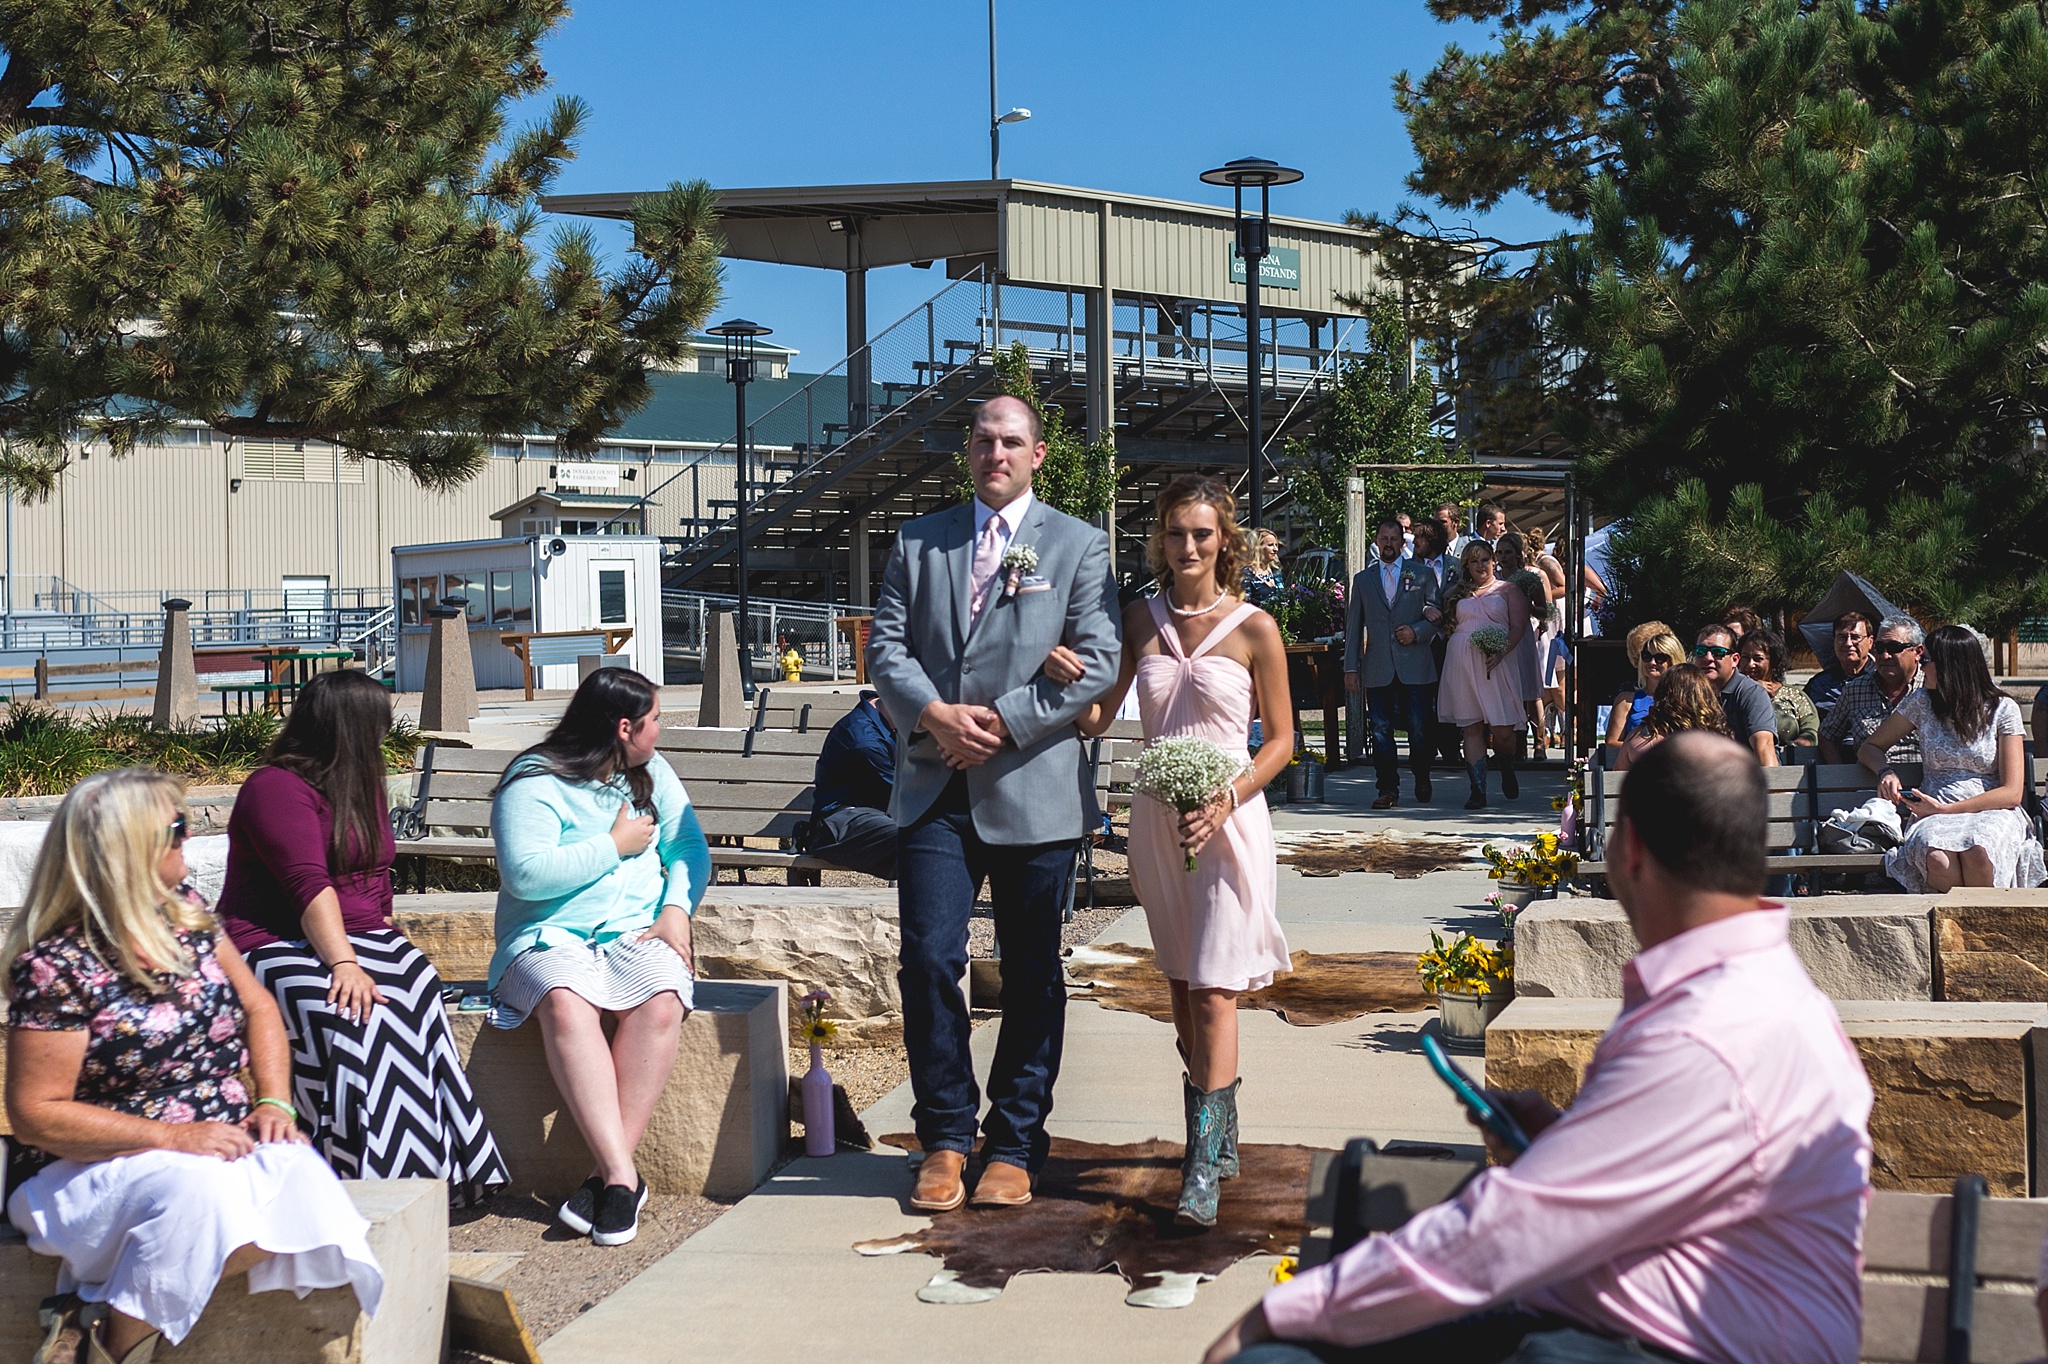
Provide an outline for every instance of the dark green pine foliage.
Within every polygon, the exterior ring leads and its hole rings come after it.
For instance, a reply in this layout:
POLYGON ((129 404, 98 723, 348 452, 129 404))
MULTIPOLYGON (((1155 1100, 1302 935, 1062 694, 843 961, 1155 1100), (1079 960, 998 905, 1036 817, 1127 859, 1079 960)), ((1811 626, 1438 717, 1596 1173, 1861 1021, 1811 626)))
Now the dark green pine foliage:
MULTIPOLYGON (((2040 0, 1698 0, 1688 5, 1439 0, 1433 11, 1499 23, 1499 50, 1474 57, 1452 51, 1421 85, 1397 89, 1424 163, 1410 183, 1448 208, 1485 207, 1520 188, 1585 224, 1585 231, 1504 268, 1482 247, 1463 276, 1444 266, 1445 326, 1502 312, 1541 336, 1528 364, 1503 371, 1540 397, 1481 410, 1549 419, 1581 448, 1585 486, 1603 510, 1631 516, 1635 527, 1617 546, 1622 618, 1692 619, 1734 601, 1803 611, 1845 566, 1925 615, 1998 629, 2047 610, 2042 349, 2048 333, 2048 213, 2038 174, 2048 159, 2048 42, 2040 0)), ((1442 234, 1424 238, 1409 255, 1452 259, 1442 234)))
POLYGON ((1639 581, 1623 586, 1646 610, 1738 600, 1804 609, 1842 567, 1858 569, 1898 601, 1932 616, 2001 630, 2047 608, 2048 478, 2040 425, 2048 404, 2048 208, 2038 177, 2048 158, 2048 38, 2037 2, 1929 0, 1870 7, 1777 0, 1702 0, 1681 12, 1674 85, 1648 121, 1623 129, 1623 156, 1633 173, 1596 183, 1588 238, 1556 250, 1553 265, 1568 302, 1559 323, 1593 352, 1613 387, 1610 404, 1577 414, 1588 483, 1607 504, 1666 530, 1660 544, 1643 543, 1639 581))
POLYGON ((69 438, 98 437, 122 454, 175 419, 202 419, 235 436, 333 440, 355 455, 394 461, 427 486, 452 486, 481 471, 492 434, 550 433, 577 452, 648 400, 647 368, 676 361, 720 296, 713 192, 700 182, 652 197, 635 213, 633 258, 608 273, 588 231, 565 231, 537 250, 537 200, 572 154, 584 107, 559 99, 535 127, 507 134, 505 106, 546 87, 537 46, 568 9, 551 0, 0 0, 0 474, 30 496, 51 488, 69 438))
MULTIPOLYGON (((1396 304, 1385 298, 1366 301, 1367 345, 1341 363, 1328 393, 1317 404, 1313 437, 1289 439, 1275 463, 1286 483, 1297 523, 1306 523, 1316 544, 1345 546, 1349 476, 1360 463, 1447 463, 1456 460, 1434 428, 1431 415, 1437 394, 1430 369, 1417 365, 1412 383, 1409 377, 1409 333, 1396 304)), ((1469 472, 1371 472, 1362 476, 1367 515, 1404 511, 1423 519, 1441 501, 1466 501, 1476 484, 1469 472)))

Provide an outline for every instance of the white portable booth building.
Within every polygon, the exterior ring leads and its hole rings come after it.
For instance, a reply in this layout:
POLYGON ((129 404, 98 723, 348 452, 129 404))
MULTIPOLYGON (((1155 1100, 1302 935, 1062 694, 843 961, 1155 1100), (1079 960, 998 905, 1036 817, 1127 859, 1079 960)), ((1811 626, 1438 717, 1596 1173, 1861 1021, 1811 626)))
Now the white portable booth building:
MULTIPOLYGON (((523 687, 523 670, 517 657, 499 638, 506 633, 556 633, 629 627, 633 633, 620 650, 624 664, 662 683, 664 665, 659 538, 647 536, 519 534, 515 531, 501 538, 394 547, 392 569, 398 633, 397 688, 416 692, 424 686, 430 628, 429 609, 445 597, 466 603, 476 687, 480 690, 523 687)), ((580 681, 575 663, 536 668, 536 687, 572 690, 580 681)))

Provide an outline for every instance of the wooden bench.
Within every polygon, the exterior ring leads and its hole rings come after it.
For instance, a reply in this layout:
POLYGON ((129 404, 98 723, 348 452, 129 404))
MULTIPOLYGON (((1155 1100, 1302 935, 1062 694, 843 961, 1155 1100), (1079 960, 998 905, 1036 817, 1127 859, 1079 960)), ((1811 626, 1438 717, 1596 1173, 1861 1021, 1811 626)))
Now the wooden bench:
MULTIPOLYGON (((665 729, 658 747, 682 778, 711 849, 713 866, 746 869, 825 870, 832 865, 789 850, 798 825, 810 819, 813 771, 825 731, 789 732, 688 728, 665 729), (777 849, 746 847, 747 840, 776 840, 777 849)), ((491 794, 516 751, 500 749, 462 749, 431 742, 423 753, 414 802, 393 816, 400 854, 416 888, 424 888, 426 858, 495 860, 496 848, 489 834, 491 794)))
MULTIPOLYGON (((2048 1238, 2048 1199, 1990 1198, 1979 1175, 1964 1175, 1951 1195, 1873 1191, 1864 1231, 1862 1360, 1877 1364, 1972 1364, 2019 1364, 2040 1359, 2044 1343, 2035 1303, 2035 1277, 2043 1241, 2048 1238), (1966 1295, 1951 1292, 1957 1282, 1973 1285, 1966 1295)), ((1473 1160, 1379 1151, 1369 1140, 1357 1139, 1341 1153, 1319 1152, 1312 1167, 1305 1219, 1313 1229, 1300 1248, 1304 1268, 1324 1263, 1374 1232, 1394 1230, 1424 1208, 1451 1198, 1482 1168, 1473 1160)))
POLYGON ((805 733, 816 731, 826 733, 861 704, 861 691, 825 692, 768 687, 759 689, 750 728, 757 730, 783 730, 805 733))
MULTIPOLYGON (((285 683, 265 682, 211 684, 209 689, 219 695, 223 719, 230 715, 229 700, 234 702, 233 714, 246 714, 252 702, 260 703, 261 708, 275 712, 282 709, 284 696, 288 689, 285 683)), ((154 693, 152 688, 144 690, 154 693)))
POLYGON ((501 642, 519 658, 523 671, 525 700, 534 700, 534 670, 539 667, 575 664, 582 656, 615 654, 633 635, 632 629, 625 627, 608 627, 585 631, 561 632, 508 632, 500 636, 501 642))
MULTIPOLYGON (((1862 804, 1875 794, 1876 778, 1859 764, 1828 764, 1799 760, 1790 765, 1764 769, 1771 793, 1766 868, 1773 875, 1859 874, 1882 871, 1883 854, 1823 854, 1818 847, 1820 826, 1833 811, 1862 804)), ((1587 851, 1577 873, 1582 880, 1604 876, 1603 851, 1617 812, 1619 795, 1626 773, 1606 770, 1601 752, 1597 750, 1588 773, 1587 851)), ((2048 759, 2034 759, 2030 743, 2026 748, 2032 791, 2038 792, 2048 771, 2048 759)), ((1902 785, 1910 789, 1922 779, 1920 763, 1895 764, 1902 785)))

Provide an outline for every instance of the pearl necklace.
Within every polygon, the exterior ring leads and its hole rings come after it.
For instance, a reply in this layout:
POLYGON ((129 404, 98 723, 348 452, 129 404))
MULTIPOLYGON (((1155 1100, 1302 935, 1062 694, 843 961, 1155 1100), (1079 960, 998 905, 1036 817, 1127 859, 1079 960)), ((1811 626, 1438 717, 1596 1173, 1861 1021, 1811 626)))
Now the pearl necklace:
POLYGON ((1200 608, 1182 608, 1173 604, 1170 593, 1166 595, 1169 609, 1174 615, 1185 618, 1192 618, 1205 615, 1214 610, 1227 599, 1229 594, 1219 591, 1217 598, 1208 605, 1200 608))

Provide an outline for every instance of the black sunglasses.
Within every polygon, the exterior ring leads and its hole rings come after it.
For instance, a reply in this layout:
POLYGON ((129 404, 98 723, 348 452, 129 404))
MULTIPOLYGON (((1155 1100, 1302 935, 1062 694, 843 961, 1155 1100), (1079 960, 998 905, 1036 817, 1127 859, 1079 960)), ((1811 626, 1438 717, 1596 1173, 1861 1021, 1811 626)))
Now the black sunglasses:
POLYGON ((172 846, 179 846, 187 839, 189 830, 188 821, 186 815, 180 814, 173 820, 168 829, 172 846))
POLYGON ((1875 654, 1888 657, 1897 655, 1906 651, 1917 649, 1921 646, 1899 641, 1885 640, 1876 642, 1872 647, 1875 654))
POLYGON ((1710 658, 1719 659, 1724 658, 1735 651, 1725 646, 1719 646, 1700 644, 1693 647, 1692 654, 1695 658, 1710 658))

